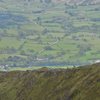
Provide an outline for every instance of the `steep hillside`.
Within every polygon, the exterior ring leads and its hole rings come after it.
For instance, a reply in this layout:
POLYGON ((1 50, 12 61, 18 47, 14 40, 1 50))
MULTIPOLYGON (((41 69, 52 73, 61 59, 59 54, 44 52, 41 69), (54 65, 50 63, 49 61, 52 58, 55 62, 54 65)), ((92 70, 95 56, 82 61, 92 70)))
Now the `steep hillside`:
POLYGON ((43 68, 39 70, 22 72, 21 71, 19 72, 16 71, 12 72, 0 72, 0 100, 100 100, 100 64, 93 64, 95 65, 81 67, 79 68, 68 69, 64 70, 62 69, 58 69, 50 70, 52 69, 43 68))

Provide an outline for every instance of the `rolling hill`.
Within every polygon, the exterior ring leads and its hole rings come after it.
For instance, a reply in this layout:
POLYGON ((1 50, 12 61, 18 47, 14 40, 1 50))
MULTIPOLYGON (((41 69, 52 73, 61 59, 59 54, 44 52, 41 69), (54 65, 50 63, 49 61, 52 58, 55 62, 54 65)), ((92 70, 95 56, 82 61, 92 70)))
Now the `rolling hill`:
POLYGON ((90 64, 100 60, 100 6, 100 0, 55 0, 42 0, 0 0, 0 69, 6 69, 9 67, 22 67, 43 66, 60 66, 81 65, 90 64))
POLYGON ((53 69, 43 68, 38 70, 28 71, 20 71, 4 72, 0 72, 0 100, 100 100, 100 64, 98 63, 99 64, 95 64, 87 66, 86 66, 70 69, 53 69))

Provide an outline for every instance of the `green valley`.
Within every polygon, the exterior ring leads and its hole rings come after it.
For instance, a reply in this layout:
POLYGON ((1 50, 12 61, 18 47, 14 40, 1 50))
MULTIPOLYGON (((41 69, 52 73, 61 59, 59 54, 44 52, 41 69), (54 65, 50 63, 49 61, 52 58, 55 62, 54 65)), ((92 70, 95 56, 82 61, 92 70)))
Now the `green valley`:
POLYGON ((100 4, 99 0, 94 1, 92 0, 82 2, 80 0, 76 0, 77 2, 70 0, 70 3, 53 1, 49 0, 17 0, 0 0, 0 67, 3 68, 7 69, 7 67, 22 67, 43 66, 69 66, 76 65, 74 66, 89 64, 93 63, 99 60, 100 58, 100 4), (81 3, 77 3, 80 1, 81 3))

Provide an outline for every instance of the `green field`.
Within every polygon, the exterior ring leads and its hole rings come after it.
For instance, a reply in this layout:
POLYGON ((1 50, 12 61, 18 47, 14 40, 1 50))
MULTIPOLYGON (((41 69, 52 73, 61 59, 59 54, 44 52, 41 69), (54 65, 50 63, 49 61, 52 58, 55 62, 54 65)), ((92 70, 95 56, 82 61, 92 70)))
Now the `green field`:
POLYGON ((37 66, 67 66, 89 64, 95 62, 95 61, 100 59, 100 9, 100 5, 99 4, 91 5, 72 5, 74 6, 65 5, 65 3, 56 3, 58 4, 48 3, 50 4, 40 3, 38 0, 34 2, 30 0, 29 2, 21 1, 18 2, 14 0, 2 0, 5 2, 0 2, 0 65, 6 65, 10 67, 16 67, 37 66))

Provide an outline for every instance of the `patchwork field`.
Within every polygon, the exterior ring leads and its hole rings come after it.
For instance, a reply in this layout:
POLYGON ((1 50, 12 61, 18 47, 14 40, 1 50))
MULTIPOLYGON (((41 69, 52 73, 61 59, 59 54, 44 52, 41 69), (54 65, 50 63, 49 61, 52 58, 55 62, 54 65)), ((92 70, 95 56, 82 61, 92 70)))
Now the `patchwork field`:
POLYGON ((53 66, 78 65, 89 64, 94 62, 100 59, 100 4, 78 5, 69 5, 63 2, 61 3, 45 3, 41 2, 38 0, 37 1, 31 0, 27 1, 21 0, 14 1, 16 0, 0 0, 0 67, 4 67, 6 69, 7 66, 12 67, 19 67, 46 66, 53 66))

